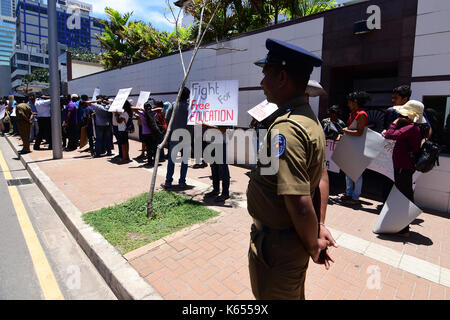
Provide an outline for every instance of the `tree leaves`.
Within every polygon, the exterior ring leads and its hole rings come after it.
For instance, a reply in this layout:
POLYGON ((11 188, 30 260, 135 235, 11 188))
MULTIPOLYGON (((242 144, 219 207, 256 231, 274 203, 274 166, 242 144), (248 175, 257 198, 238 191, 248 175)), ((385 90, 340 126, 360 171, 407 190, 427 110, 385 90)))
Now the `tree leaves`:
MULTIPOLYGON (((105 26, 105 31, 101 36, 97 36, 100 42, 102 47, 106 52, 103 56, 102 61, 106 69, 110 69, 124 66, 141 61, 156 58, 173 52, 178 49, 177 37, 175 31, 171 33, 156 30, 150 23, 147 24, 142 21, 130 21, 133 12, 121 15, 118 11, 108 7, 104 10, 110 20, 103 20, 102 22, 105 26)), ((193 44, 191 37, 192 33, 190 28, 179 27, 178 30, 182 49, 187 49, 193 44)))

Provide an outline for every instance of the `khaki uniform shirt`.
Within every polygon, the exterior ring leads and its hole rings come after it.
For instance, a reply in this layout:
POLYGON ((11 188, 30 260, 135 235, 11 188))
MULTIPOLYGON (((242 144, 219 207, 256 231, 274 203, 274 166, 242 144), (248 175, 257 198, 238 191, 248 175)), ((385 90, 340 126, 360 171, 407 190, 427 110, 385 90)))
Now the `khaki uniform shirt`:
POLYGON ((313 197, 321 179, 324 166, 325 154, 325 139, 322 127, 304 96, 300 96, 280 108, 287 110, 285 114, 276 118, 267 134, 260 151, 264 152, 264 147, 270 149, 270 139, 278 139, 279 171, 274 175, 261 175, 261 162, 258 160, 258 168, 252 171, 247 191, 247 205, 249 214, 270 228, 282 230, 294 227, 284 202, 284 195, 309 195, 313 197), (273 135, 275 129, 279 131, 279 137, 273 135))
POLYGON ((23 117, 25 116, 29 120, 32 114, 32 110, 30 106, 28 104, 24 103, 19 103, 16 108, 17 120, 26 122, 26 121, 23 117))

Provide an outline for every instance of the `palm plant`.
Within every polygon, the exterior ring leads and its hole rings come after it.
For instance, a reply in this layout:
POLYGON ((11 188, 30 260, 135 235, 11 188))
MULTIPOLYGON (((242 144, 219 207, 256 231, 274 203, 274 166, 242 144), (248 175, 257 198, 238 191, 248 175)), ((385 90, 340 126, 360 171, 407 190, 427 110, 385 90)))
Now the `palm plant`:
POLYGON ((337 1, 333 0, 285 0, 286 4, 285 9, 286 7, 286 14, 289 18, 293 19, 306 16, 313 14, 319 13, 337 7, 337 1))

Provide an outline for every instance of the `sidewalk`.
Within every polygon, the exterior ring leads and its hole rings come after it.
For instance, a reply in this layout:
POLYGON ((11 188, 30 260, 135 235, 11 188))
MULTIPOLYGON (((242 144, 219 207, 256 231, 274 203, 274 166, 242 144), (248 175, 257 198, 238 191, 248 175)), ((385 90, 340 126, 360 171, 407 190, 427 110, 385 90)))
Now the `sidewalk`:
MULTIPOLYGON (((404 239, 391 236, 377 236, 371 231, 378 217, 376 206, 380 203, 366 199, 366 203, 360 210, 334 205, 328 207, 326 224, 331 228, 340 248, 331 250, 336 262, 329 271, 311 262, 306 281, 306 299, 450 299, 450 221, 448 216, 424 213, 412 224, 410 239, 404 239), (369 289, 373 279, 373 270, 379 270, 381 283, 374 289, 369 289)), ((207 203, 210 208, 222 212, 219 217, 177 233, 129 253, 124 256, 146 281, 165 299, 253 299, 249 282, 247 257, 251 220, 246 210, 245 192, 248 184, 247 169, 230 166, 232 200, 227 201, 223 206, 207 203)), ((89 154, 76 151, 64 154, 64 160, 52 160, 52 151, 35 151, 28 155, 71 201, 80 211, 85 212, 120 203, 129 198, 148 191, 152 170, 143 168, 136 161, 126 165, 111 164, 107 158, 90 159, 89 154)), ((208 167, 203 169, 189 169, 187 183, 196 187, 184 193, 192 196, 195 200, 202 201, 204 191, 211 189, 210 171, 208 167)), ((140 144, 130 140, 130 157, 139 156, 140 144)), ((166 162, 158 170, 157 188, 165 180, 166 162)), ((178 179, 179 167, 176 167, 174 182, 178 179)))

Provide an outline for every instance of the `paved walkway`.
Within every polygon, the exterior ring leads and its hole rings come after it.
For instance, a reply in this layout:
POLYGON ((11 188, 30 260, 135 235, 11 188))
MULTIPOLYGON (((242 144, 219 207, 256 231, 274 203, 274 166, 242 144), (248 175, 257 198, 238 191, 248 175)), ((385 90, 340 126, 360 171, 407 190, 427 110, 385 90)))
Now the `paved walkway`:
MULTIPOLYGON (((331 250, 336 262, 328 272, 321 266, 310 263, 306 284, 307 299, 450 299, 450 216, 424 213, 412 224, 410 239, 376 235, 371 232, 378 216, 376 206, 380 203, 366 199, 363 207, 356 210, 336 205, 329 205, 326 224, 331 228, 340 248, 331 250)), ((246 169, 230 166, 232 199, 222 206, 206 203, 210 208, 223 212, 220 216, 150 244, 125 255, 138 272, 166 299, 252 299, 247 266, 247 253, 251 220, 246 210, 245 193, 248 181, 246 169)), ((82 212, 86 212, 119 203, 148 190, 152 170, 144 168, 135 161, 127 165, 119 165, 109 162, 107 158, 91 159, 88 154, 77 151, 64 154, 64 159, 53 161, 51 151, 34 151, 31 156, 51 179, 82 212)), ((196 187, 185 193, 200 201, 204 192, 211 189, 210 167, 202 169, 188 169, 188 183, 196 187)), ((139 154, 140 144, 131 140, 130 147, 130 156, 135 157, 139 154)), ((163 183, 166 163, 159 167, 157 186, 163 183)), ((174 179, 177 181, 178 167, 174 179)))

